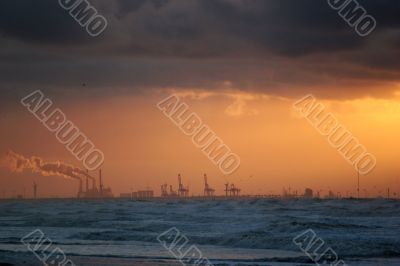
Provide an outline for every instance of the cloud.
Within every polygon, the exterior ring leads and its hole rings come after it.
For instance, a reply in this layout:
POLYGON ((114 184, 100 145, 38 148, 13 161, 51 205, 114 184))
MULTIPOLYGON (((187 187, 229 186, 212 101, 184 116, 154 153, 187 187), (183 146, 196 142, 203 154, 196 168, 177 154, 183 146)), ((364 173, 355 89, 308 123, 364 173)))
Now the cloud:
POLYGON ((248 106, 248 102, 256 99, 255 95, 238 93, 239 94, 230 94, 229 97, 234 99, 234 102, 225 109, 225 113, 229 116, 239 117, 240 116, 251 116, 256 115, 260 112, 255 108, 251 108, 248 106))
POLYGON ((256 115, 260 112, 248 103, 254 102, 258 100, 269 100, 271 97, 267 95, 263 94, 245 93, 239 90, 232 87, 232 83, 229 81, 225 81, 221 86, 220 90, 213 92, 196 89, 187 89, 183 90, 169 89, 164 90, 169 94, 174 94, 181 98, 185 98, 191 100, 197 101, 202 100, 208 100, 214 98, 221 98, 226 99, 231 101, 224 110, 226 115, 234 117, 247 116, 251 116, 256 115))
POLYGON ((28 0, 2 0, 0 4, 0 72, 0 89, 4 95, 16 98, 16 91, 36 87, 52 90, 56 93, 97 95, 124 94, 136 93, 141 90, 173 88, 180 89, 197 88, 209 91, 219 90, 224 81, 229 80, 234 87, 243 91, 295 97, 301 94, 311 92, 321 97, 338 98, 348 98, 369 96, 390 98, 399 79, 399 64, 397 59, 400 54, 398 33, 400 24, 397 12, 400 8, 400 2, 393 0, 366 0, 361 3, 378 21, 377 31, 365 38, 359 37, 325 1, 303 0, 134 0, 93 0, 89 2, 108 20, 108 28, 99 38, 91 38, 75 20, 53 0, 32 1, 28 0), (89 84, 83 90, 81 83, 89 84))

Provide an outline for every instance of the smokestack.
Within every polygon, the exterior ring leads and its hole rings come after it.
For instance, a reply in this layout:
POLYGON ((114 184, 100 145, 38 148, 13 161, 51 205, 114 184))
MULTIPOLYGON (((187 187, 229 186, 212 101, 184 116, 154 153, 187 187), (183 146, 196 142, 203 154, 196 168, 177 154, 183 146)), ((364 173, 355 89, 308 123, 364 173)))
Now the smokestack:
POLYGON ((33 184, 33 196, 35 200, 37 197, 37 185, 35 181, 33 184))
POLYGON ((81 186, 83 186, 83 182, 81 178, 79 181, 79 182, 78 198, 81 196, 83 191, 82 192, 83 187, 81 186))
POLYGON ((100 192, 101 194, 103 190, 102 175, 102 171, 103 170, 99 169, 99 182, 100 192))
POLYGON ((96 179, 92 179, 92 188, 93 190, 97 190, 96 183, 96 179))
POLYGON ((89 175, 89 171, 87 168, 86 171, 85 170, 82 174, 86 176, 86 191, 87 193, 90 189, 89 188, 89 179, 93 180, 92 181, 92 190, 96 189, 95 188, 94 178, 89 175))

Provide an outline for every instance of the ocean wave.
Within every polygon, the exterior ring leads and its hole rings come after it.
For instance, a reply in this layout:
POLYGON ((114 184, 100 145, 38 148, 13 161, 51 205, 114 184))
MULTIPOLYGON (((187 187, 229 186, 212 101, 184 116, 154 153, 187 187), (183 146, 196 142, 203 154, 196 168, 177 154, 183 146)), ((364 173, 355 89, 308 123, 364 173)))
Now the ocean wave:
POLYGON ((193 244, 234 248, 263 249, 273 249, 299 251, 298 247, 293 244, 292 239, 307 229, 312 229, 341 256, 360 257, 398 257, 400 253, 400 202, 395 200, 311 200, 289 199, 285 200, 273 199, 242 199, 238 200, 185 200, 145 201, 138 202, 122 200, 98 201, 57 200, 0 202, 0 243, 14 243, 30 230, 39 228, 48 233, 55 242, 63 244, 74 243, 100 242, 106 244, 111 241, 123 243, 133 241, 156 244, 158 235, 172 227, 178 228, 193 244))

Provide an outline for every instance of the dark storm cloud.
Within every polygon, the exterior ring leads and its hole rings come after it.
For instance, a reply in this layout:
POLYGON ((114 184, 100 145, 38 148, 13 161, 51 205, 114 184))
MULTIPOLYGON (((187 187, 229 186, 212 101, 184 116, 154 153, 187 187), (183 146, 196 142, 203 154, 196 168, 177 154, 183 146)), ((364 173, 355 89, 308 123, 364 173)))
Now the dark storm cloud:
MULTIPOLYGON (((133 0, 103 1, 95 0, 91 2, 110 21, 109 41, 113 42, 114 47, 125 46, 124 53, 153 55, 184 56, 220 56, 234 54, 249 54, 247 48, 251 47, 259 51, 269 51, 291 55, 297 55, 329 50, 331 51, 361 47, 364 40, 353 33, 335 12, 331 10, 325 1, 305 0, 300 1, 286 0, 170 0, 133 0), (151 41, 158 45, 152 45, 151 41)), ((27 41, 33 41, 50 44, 58 44, 63 41, 66 45, 80 44, 90 41, 87 35, 67 13, 59 7, 57 0, 41 0, 40 2, 28 0, 2 0, 0 4, 0 31, 8 36, 27 41)), ((391 26, 397 23, 395 18, 381 16, 386 19, 382 25, 391 26)), ((372 4, 383 13, 385 5, 372 4)))
POLYGON ((82 31, 65 11, 61 9, 56 0, 42 0, 38 1, 20 0, 2 0, 0 3, 0 31, 2 35, 8 38, 15 38, 24 41, 42 43, 62 44, 74 42, 81 42, 88 39, 86 34, 82 31))
POLYGON ((251 89, 277 94, 294 94, 306 87, 317 90, 331 98, 344 93, 336 86, 349 86, 353 88, 348 96, 379 95, 391 92, 373 91, 367 86, 382 86, 399 80, 398 61, 400 39, 398 33, 400 22, 396 11, 400 10, 400 2, 395 0, 372 0, 358 1, 377 19, 378 27, 370 36, 362 38, 323 0, 183 0, 93 0, 89 2, 109 21, 105 32, 97 38, 91 38, 69 14, 59 6, 57 0, 1 0, 0 5, 0 72, 0 87, 4 89, 38 86, 44 87, 83 90, 80 84, 89 83, 85 90, 96 88, 97 92, 110 93, 106 88, 131 88, 135 91, 141 88, 184 87, 218 88, 225 80, 230 80, 238 89, 251 89))

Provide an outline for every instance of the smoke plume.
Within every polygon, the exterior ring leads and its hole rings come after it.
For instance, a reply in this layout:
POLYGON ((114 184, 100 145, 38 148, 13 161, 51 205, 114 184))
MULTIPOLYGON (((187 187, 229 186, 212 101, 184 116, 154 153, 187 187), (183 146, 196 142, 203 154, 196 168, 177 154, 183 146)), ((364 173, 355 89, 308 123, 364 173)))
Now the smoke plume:
POLYGON ((27 158, 21 155, 10 150, 8 150, 1 163, 8 167, 11 171, 19 173, 26 169, 30 169, 32 172, 39 173, 44 176, 59 176, 64 178, 73 179, 77 179, 81 180, 81 176, 83 175, 89 178, 93 179, 86 171, 68 164, 59 161, 57 162, 45 162, 42 158, 34 156, 27 158))

